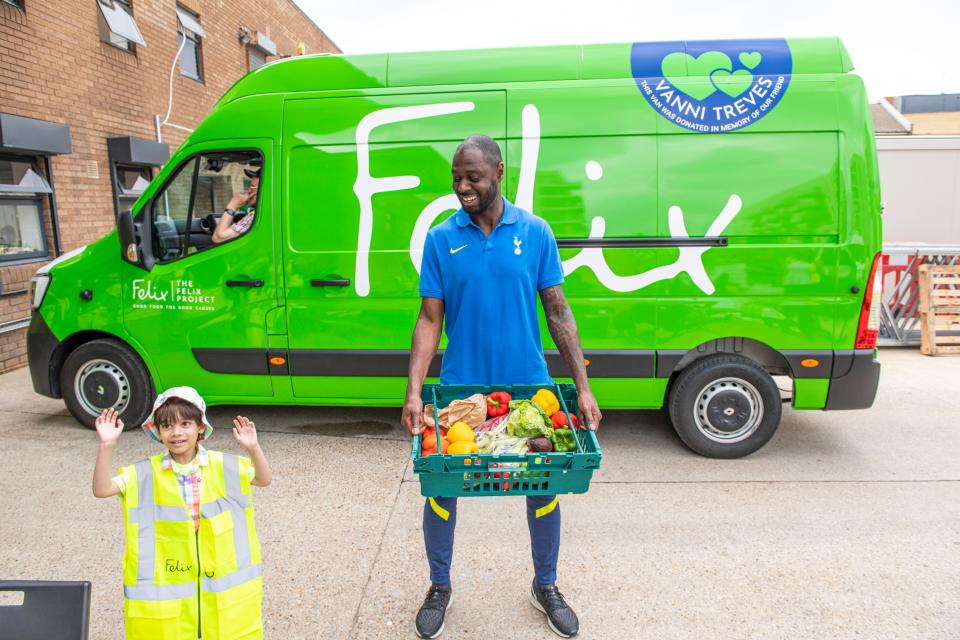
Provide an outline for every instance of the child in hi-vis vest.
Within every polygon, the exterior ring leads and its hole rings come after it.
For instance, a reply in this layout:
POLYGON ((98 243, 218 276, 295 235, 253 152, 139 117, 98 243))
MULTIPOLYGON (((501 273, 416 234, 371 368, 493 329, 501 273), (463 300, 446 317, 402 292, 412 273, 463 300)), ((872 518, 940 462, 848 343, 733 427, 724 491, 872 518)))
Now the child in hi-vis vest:
POLYGON ((126 542, 123 570, 126 639, 202 640, 249 640, 262 638, 261 606, 262 588, 260 548, 254 525, 251 485, 268 486, 273 476, 258 442, 254 423, 239 415, 234 421, 234 438, 249 453, 249 458, 208 450, 201 445, 214 431, 205 415, 205 400, 191 387, 174 387, 159 395, 152 413, 142 429, 166 448, 166 452, 121 469, 116 477, 110 477, 113 452, 124 425, 115 410, 107 409, 95 420, 100 443, 93 479, 93 494, 101 498, 120 494, 123 505, 126 542))

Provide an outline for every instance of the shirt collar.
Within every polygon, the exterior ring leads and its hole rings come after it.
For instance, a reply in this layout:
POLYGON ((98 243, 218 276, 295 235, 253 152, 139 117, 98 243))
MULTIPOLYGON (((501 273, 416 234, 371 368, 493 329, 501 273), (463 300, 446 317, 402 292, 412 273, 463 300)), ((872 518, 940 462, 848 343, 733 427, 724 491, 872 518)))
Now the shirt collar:
MULTIPOLYGON (((198 450, 197 461, 200 467, 204 467, 208 465, 208 459, 207 450, 202 445, 198 445, 198 450)), ((166 470, 171 470, 172 468, 173 460, 168 450, 163 456, 161 462, 161 469, 166 470)))
MULTIPOLYGON (((516 207, 504 197, 502 197, 504 208, 500 221, 497 225, 512 224, 517 222, 518 216, 516 207)), ((472 220, 469 214, 461 207, 454 215, 457 225, 462 228, 472 225, 477 226, 472 220)))

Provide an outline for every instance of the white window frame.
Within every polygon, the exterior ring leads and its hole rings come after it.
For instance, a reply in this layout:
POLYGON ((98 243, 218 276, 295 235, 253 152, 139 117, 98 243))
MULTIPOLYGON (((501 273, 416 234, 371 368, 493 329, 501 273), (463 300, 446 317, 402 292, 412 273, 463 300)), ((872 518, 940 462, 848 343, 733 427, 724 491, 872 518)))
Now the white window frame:
POLYGON ((178 49, 182 44, 183 48, 180 53, 180 71, 181 75, 202 83, 204 82, 204 74, 202 54, 202 43, 205 33, 199 21, 199 17, 177 5, 176 11, 178 22, 178 37, 193 42, 197 73, 196 77, 185 71, 182 60, 187 44, 178 41, 178 49))
POLYGON ((197 17, 179 6, 176 9, 177 17, 181 28, 192 32, 200 38, 205 38, 205 33, 197 17))
POLYGON ((113 0, 96 0, 97 5, 110 33, 129 42, 133 42, 141 46, 147 46, 136 22, 131 13, 128 13, 124 5, 113 0))
POLYGON ((49 256, 49 250, 47 242, 43 200, 42 194, 51 195, 52 190, 46 178, 37 171, 36 159, 32 157, 9 155, 1 155, 0 160, 29 164, 30 167, 18 184, 0 184, 0 203, 10 206, 17 206, 26 205, 34 207, 40 240, 40 246, 33 251, 20 253, 0 254, 0 265, 5 264, 35 261, 49 256))

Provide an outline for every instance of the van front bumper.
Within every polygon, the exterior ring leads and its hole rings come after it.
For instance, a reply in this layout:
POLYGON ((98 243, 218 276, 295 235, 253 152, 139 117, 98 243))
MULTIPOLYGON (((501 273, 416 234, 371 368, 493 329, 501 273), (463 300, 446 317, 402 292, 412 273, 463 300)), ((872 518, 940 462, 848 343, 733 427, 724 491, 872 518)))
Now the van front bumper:
POLYGON ((59 388, 53 388, 53 376, 54 354, 61 343, 56 338, 40 313, 35 311, 32 315, 32 319, 27 332, 27 351, 29 368, 34 390, 39 394, 53 398, 60 398, 59 388))
POLYGON ((865 409, 871 407, 875 399, 878 387, 881 366, 875 357, 875 349, 834 352, 833 370, 825 410, 865 409))

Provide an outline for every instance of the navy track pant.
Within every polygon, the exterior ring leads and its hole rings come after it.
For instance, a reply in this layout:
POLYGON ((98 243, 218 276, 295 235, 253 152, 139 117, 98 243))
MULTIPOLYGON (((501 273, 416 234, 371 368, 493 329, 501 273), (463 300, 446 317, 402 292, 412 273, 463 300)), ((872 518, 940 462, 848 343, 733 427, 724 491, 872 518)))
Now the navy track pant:
MULTIPOLYGON (((531 550, 536 579, 539 585, 555 584, 560 538, 561 516, 558 498, 552 495, 526 496, 527 516, 531 542, 531 550)), ((423 530, 427 556, 430 568, 430 579, 433 584, 445 585, 450 584, 450 569, 453 550, 457 508, 457 498, 439 498, 428 498, 425 502, 423 516, 423 530)))

